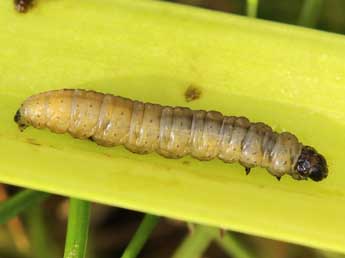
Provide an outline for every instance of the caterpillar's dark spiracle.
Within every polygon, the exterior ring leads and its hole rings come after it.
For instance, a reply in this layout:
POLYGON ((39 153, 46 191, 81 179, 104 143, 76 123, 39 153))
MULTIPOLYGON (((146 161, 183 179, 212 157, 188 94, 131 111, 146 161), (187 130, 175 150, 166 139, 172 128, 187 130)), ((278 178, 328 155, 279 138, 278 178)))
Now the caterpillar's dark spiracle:
POLYGON ((310 178, 315 181, 319 181, 327 177, 328 171, 326 161, 314 148, 302 145, 294 135, 288 132, 278 133, 263 123, 252 123, 245 117, 224 116, 220 113, 215 111, 192 110, 188 108, 164 106, 136 101, 121 97, 84 90, 65 89, 45 92, 32 96, 25 100, 16 114, 14 119, 22 130, 29 125, 38 128, 47 128, 56 133, 63 133, 67 132, 76 138, 85 139, 90 138, 98 144, 104 146, 124 145, 129 150, 136 153, 146 153, 155 151, 168 158, 179 158, 186 155, 190 155, 200 160, 209 160, 217 157, 225 162, 239 162, 246 168, 247 174, 253 166, 264 167, 273 175, 280 179, 284 174, 288 174, 297 180, 310 178))

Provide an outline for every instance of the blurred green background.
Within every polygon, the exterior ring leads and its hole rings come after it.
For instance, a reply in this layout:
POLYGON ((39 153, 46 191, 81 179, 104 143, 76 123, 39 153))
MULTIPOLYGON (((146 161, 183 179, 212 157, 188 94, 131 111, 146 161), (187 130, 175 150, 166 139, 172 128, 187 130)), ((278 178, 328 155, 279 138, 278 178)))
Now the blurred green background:
MULTIPOLYGON (((316 29, 338 33, 345 34, 345 1, 339 0, 291 0, 287 1, 267 0, 258 0, 258 10, 257 17, 262 19, 275 21, 285 23, 298 25, 304 8, 311 4, 316 9, 314 13, 318 14, 313 27, 316 29)), ((210 9, 242 15, 245 15, 246 11, 246 5, 247 1, 243 0, 180 0, 178 1, 167 1, 210 9)))

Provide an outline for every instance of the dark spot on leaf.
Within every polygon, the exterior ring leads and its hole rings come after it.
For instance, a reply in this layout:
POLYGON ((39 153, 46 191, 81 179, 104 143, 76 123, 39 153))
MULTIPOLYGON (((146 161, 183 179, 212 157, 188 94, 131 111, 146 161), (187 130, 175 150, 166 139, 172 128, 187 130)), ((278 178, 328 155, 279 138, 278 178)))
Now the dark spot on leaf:
POLYGON ((201 89, 193 85, 190 85, 187 89, 184 94, 185 98, 186 101, 188 102, 196 100, 200 98, 202 93, 201 89))
POLYGON ((31 8, 33 4, 32 5, 33 0, 14 0, 15 7, 17 11, 23 13, 27 12, 29 8, 31 8))
POLYGON ((41 146, 41 144, 37 142, 34 138, 27 138, 26 141, 27 143, 37 146, 41 146))
POLYGON ((109 158, 113 158, 112 157, 110 154, 106 153, 102 153, 103 155, 109 158))

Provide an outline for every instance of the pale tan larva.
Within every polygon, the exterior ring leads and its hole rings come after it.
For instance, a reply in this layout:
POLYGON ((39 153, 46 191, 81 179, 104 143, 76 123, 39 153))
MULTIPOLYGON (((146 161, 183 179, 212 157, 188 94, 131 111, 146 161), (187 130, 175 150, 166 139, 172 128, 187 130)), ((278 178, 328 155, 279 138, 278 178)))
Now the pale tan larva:
POLYGON ((224 116, 220 113, 215 111, 192 110, 188 108, 163 106, 157 104, 145 103, 107 94, 84 90, 65 89, 45 92, 32 96, 25 100, 16 114, 14 119, 22 130, 29 125, 38 128, 47 128, 56 133, 63 133, 67 132, 76 138, 84 139, 88 138, 103 146, 123 145, 132 152, 139 153, 147 153, 155 151, 168 158, 179 158, 189 154, 200 160, 209 160, 217 157, 225 162, 239 162, 245 167, 248 175, 250 168, 256 166, 264 167, 273 175, 280 179, 284 174, 288 174, 297 180, 310 178, 315 181, 319 181, 327 177, 328 171, 326 161, 314 148, 302 145, 294 135, 287 132, 279 133, 275 132, 268 126, 262 123, 252 123, 245 117, 224 116))

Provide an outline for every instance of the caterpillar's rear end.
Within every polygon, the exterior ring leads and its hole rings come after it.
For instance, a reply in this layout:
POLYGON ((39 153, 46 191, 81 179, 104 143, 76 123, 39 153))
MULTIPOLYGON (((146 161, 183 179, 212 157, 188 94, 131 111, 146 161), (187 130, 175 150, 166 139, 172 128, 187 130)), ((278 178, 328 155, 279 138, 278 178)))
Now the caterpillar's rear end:
POLYGON ((200 160, 209 160, 217 157, 226 162, 240 162, 246 169, 248 174, 251 167, 260 166, 266 168, 270 173, 280 179, 284 174, 288 174, 297 180, 310 178, 315 181, 319 181, 327 177, 328 172, 326 160, 314 148, 302 145, 294 135, 287 132, 279 133, 273 132, 270 127, 262 123, 250 123, 248 119, 242 117, 224 116, 220 113, 215 111, 192 110, 188 108, 163 106, 157 104, 145 103, 107 94, 98 93, 93 91, 64 89, 46 92, 29 97, 22 105, 15 115, 15 120, 21 129, 31 125, 37 128, 47 128, 56 133, 63 133, 67 132, 76 138, 83 139, 89 138, 103 146, 123 145, 132 152, 139 153, 146 153, 155 151, 168 158, 179 158, 189 154, 200 160))

